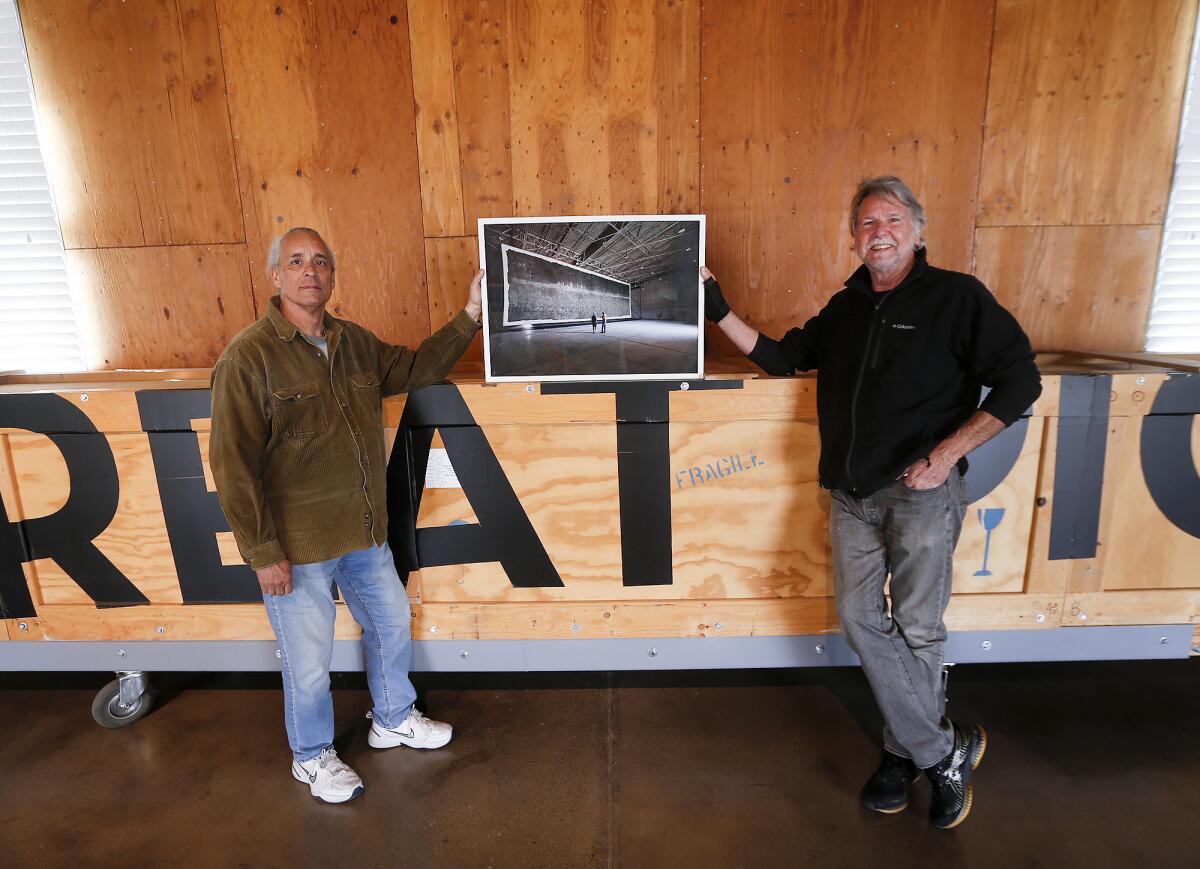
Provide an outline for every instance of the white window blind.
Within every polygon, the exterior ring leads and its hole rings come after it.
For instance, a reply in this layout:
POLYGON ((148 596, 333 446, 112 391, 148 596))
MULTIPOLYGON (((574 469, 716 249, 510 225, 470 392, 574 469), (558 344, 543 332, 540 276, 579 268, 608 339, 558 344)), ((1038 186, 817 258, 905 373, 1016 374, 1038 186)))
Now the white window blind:
POLYGON ((14 0, 0 0, 0 370, 39 372, 83 371, 87 366, 67 276, 61 232, 38 139, 31 82, 25 45, 14 0))
POLYGON ((1198 29, 1193 48, 1185 96, 1175 169, 1165 223, 1145 346, 1146 351, 1181 354, 1200 353, 1200 102, 1197 48, 1200 44, 1200 29, 1198 29))

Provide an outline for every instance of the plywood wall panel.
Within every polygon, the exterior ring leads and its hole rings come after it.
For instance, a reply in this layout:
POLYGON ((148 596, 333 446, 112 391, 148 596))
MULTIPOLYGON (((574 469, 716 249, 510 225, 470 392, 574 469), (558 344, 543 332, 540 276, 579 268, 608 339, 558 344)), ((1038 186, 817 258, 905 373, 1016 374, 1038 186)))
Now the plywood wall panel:
POLYGON ((508 20, 512 58, 510 69, 514 192, 518 215, 586 213, 590 205, 595 214, 605 211, 603 204, 609 200, 604 142, 602 131, 603 97, 593 92, 590 102, 584 93, 589 83, 584 80, 588 32, 586 22, 565 5, 548 0, 510 0, 508 20), (582 153, 585 147, 592 156, 591 170, 577 178, 571 178, 583 164, 582 153), (568 156, 569 147, 579 155, 568 156))
POLYGON ((96 367, 125 368, 212 367, 231 337, 256 319, 246 262, 246 245, 228 245, 154 247, 67 251, 67 265, 72 283, 87 301, 83 321, 89 356, 96 367))
POLYGON ((313 4, 296 0, 260 3, 219 0, 222 43, 256 294, 260 305, 273 292, 263 275, 266 248, 275 234, 292 225, 310 225, 322 232, 337 254, 337 281, 330 311, 368 327, 388 341, 416 344, 429 330, 408 26, 404 4, 370 0, 339 0, 313 4))
POLYGON ((658 167, 658 213, 698 213, 700 209, 700 48, 700 3, 696 0, 668 0, 656 8, 656 56, 658 167))
POLYGON ((463 210, 458 119, 455 101, 455 85, 449 0, 409 0, 408 11, 416 110, 415 117, 422 195, 425 236, 454 236, 463 234, 463 210))
POLYGON ((67 248, 229 242, 245 240, 238 197, 215 9, 207 0, 145 0, 128 3, 104 0, 84 4, 70 0, 22 0, 21 14, 40 114, 41 132, 67 248))
POLYGON ((923 1, 910 3, 802 4, 769 1, 748 9, 742 4, 709 3, 703 7, 702 151, 702 205, 709 218, 708 264, 718 276, 733 307, 757 327, 776 336, 816 312, 858 264, 851 251, 846 219, 848 202, 857 182, 866 176, 889 173, 906 178, 926 207, 931 262, 964 271, 970 264, 992 24, 992 4, 923 1), (889 62, 880 48, 885 45, 904 46, 903 61, 889 62))
POLYGON ((679 191, 694 166, 696 140, 681 129, 675 106, 688 104, 698 66, 686 61, 697 52, 698 33, 682 31, 682 23, 697 18, 694 9, 639 0, 623 3, 556 2, 552 0, 508 0, 508 18, 512 171, 516 213, 524 215, 565 214, 650 213, 676 208, 684 200, 679 191), (659 169, 660 150, 671 160, 664 177, 659 169), (660 204, 660 189, 672 190, 674 201, 660 204), (668 116, 667 143, 662 145, 661 116, 668 116))
MULTIPOLYGON (((708 259, 739 314, 774 336, 816 311, 856 265, 845 226, 846 203, 857 180, 888 171, 908 179, 928 208, 930 259, 943 267, 972 270, 977 226, 979 268, 1017 283, 993 287, 1028 317, 1040 346, 1137 349, 1150 291, 1141 264, 1146 248, 1138 234, 1161 223, 1196 10, 1191 0, 929 0, 802 4, 777 0, 703 4, 698 0, 292 0, 252 4, 233 0, 23 0, 21 8, 50 167, 68 248, 189 246, 242 242, 259 306, 272 291, 261 273, 269 240, 291 224, 312 224, 326 235, 340 258, 332 309, 397 342, 416 343, 441 321, 427 268, 466 272, 446 259, 462 242, 426 248, 424 238, 467 238, 484 215, 704 211, 709 215, 708 259), (989 236, 993 226, 1129 225, 1120 242, 1098 243, 1087 235, 989 236), (1042 278, 1055 258, 1070 260, 1070 292, 1042 278), (908 46, 902 65, 881 61, 881 46, 908 46), (1041 282, 1058 294, 1048 307, 1033 295, 1041 282)), ((156 283, 108 312, 100 347, 121 347, 146 324, 119 322, 123 311, 144 313, 143 295, 191 310, 169 284, 156 283)), ((174 347, 160 342, 144 364, 175 365, 174 347)), ((733 352, 723 337, 710 330, 710 356, 733 352)))
POLYGON ((1144 224, 1162 221, 1167 201, 1197 5, 1189 0, 998 0, 980 198, 980 225, 1144 224))
POLYGON ((514 213, 509 98, 509 57, 507 23, 507 3, 503 0, 450 0, 453 31, 455 95, 459 126, 459 144, 465 233, 474 231, 479 217, 510 217, 514 213))
MULTIPOLYGON (((429 281, 429 305, 431 330, 437 330, 462 310, 468 296, 469 285, 479 266, 478 242, 476 236, 426 239, 426 265, 429 281)), ((457 366, 459 370, 477 368, 483 360, 482 341, 482 335, 471 343, 457 366)))
POLYGON ((1078 226, 1074 227, 982 227, 977 231, 978 247, 975 273, 1022 324, 1036 349, 1081 349, 1142 350, 1161 236, 1160 226, 1078 226))

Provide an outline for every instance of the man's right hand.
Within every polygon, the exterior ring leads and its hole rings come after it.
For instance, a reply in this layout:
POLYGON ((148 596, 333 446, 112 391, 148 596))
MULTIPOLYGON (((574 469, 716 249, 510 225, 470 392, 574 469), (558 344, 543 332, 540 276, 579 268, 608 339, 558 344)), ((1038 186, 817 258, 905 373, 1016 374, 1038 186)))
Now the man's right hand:
POLYGON ((705 266, 700 269, 700 274, 704 281, 705 301, 705 316, 709 320, 717 324, 730 313, 730 307, 724 298, 719 285, 715 277, 705 266))
POLYGON ((255 570, 262 593, 275 596, 291 594, 292 589, 291 563, 286 558, 280 561, 261 569, 255 570))
POLYGON ((472 319, 479 322, 482 312, 482 308, 481 291, 482 283, 485 273, 483 270, 479 270, 474 275, 468 290, 468 299, 464 308, 468 315, 472 319))

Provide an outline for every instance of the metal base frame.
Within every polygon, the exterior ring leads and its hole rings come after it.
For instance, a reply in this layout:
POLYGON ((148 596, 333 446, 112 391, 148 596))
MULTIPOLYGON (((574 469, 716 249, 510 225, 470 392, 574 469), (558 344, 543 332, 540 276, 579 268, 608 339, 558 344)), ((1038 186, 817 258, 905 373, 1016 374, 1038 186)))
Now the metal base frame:
MULTIPOLYGON (((414 672, 480 672, 665 670, 853 666, 859 662, 841 634, 804 636, 626 639, 472 640, 414 640, 414 672)), ((41 641, 0 642, 0 671, 273 671, 281 666, 275 641, 41 641)), ((1166 659, 1187 658, 1192 652, 1193 624, 1176 625, 1071 627, 1054 629, 951 632, 946 645, 946 663, 978 663, 1166 659)), ((356 640, 335 641, 332 671, 363 671, 361 644, 356 640)))

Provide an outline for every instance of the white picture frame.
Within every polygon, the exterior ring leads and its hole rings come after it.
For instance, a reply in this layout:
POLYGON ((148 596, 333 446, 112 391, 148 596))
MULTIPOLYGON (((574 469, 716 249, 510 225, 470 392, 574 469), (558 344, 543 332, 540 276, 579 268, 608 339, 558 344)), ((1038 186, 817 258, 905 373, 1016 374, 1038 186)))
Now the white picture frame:
POLYGON ((705 214, 681 215, 631 215, 482 218, 478 220, 479 266, 484 270, 483 303, 484 371, 487 382, 602 381, 703 378, 704 348, 703 290, 698 271, 704 264, 705 214), (589 313, 606 312, 594 328, 589 313))

